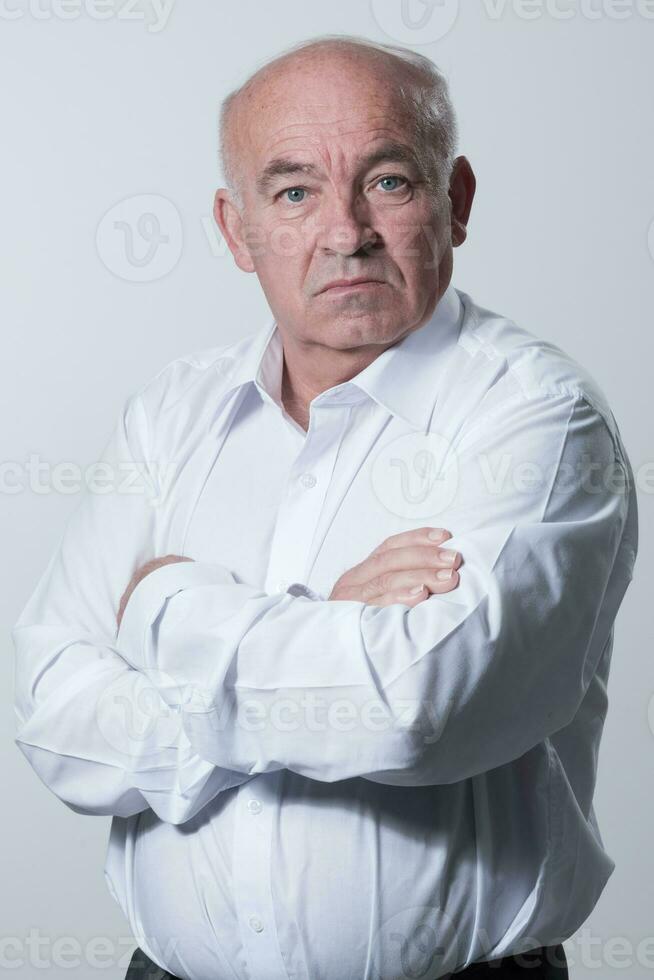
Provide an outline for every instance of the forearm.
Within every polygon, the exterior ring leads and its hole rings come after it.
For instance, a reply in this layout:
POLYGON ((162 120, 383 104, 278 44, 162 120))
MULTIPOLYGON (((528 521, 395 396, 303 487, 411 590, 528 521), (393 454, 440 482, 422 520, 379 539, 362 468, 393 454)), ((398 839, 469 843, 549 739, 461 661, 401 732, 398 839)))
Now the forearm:
POLYGON ((159 672, 139 671, 130 666, 110 642, 101 646, 92 636, 47 628, 39 624, 22 624, 13 631, 14 643, 24 670, 31 666, 33 676, 48 676, 48 663, 57 663, 57 677, 48 677, 48 689, 42 689, 36 702, 16 706, 16 743, 43 782, 65 803, 80 813, 126 816, 151 807, 161 819, 175 824, 187 821, 218 793, 247 779, 246 774, 221 771, 197 755, 184 731, 181 716, 165 702, 166 678, 159 672))
MULTIPOLYGON (((16 743, 43 782, 71 808, 87 813, 127 816, 150 806, 162 819, 179 824, 190 817, 218 792, 247 778, 244 774, 219 771, 195 753, 183 729, 180 716, 166 702, 163 676, 140 671, 126 660, 116 640, 116 619, 120 597, 134 570, 153 555, 156 511, 151 501, 160 497, 160 487, 148 484, 149 474, 142 465, 143 483, 125 494, 116 485, 99 494, 87 490, 68 522, 58 546, 13 629, 16 670, 14 697, 17 726, 16 743)), ((147 426, 139 398, 129 401, 102 456, 108 474, 117 474, 150 456, 145 437, 147 426)))
MULTIPOLYGON (((566 495, 554 495, 550 481, 533 493, 501 498, 482 493, 471 449, 462 469, 457 511, 441 520, 456 532, 447 545, 466 556, 459 589, 444 596, 433 596, 410 610, 398 603, 383 609, 349 601, 312 602, 221 581, 195 585, 187 582, 185 568, 159 569, 134 592, 130 626, 122 638, 135 663, 162 669, 179 687, 184 727, 198 754, 222 767, 248 773, 286 767, 314 779, 333 780, 364 774, 382 781, 414 783, 455 781, 509 762, 571 720, 581 702, 621 596, 620 584, 611 590, 612 609, 600 609, 611 582, 627 509, 626 495, 605 490, 593 496, 576 483, 566 495)), ((516 446, 504 435, 497 448, 527 454, 517 440, 529 439, 529 414, 536 414, 533 429, 545 435, 533 448, 555 477, 559 463, 574 459, 588 447, 603 464, 613 459, 613 447, 603 424, 580 400, 557 396, 508 416, 507 427, 516 417, 516 446)))

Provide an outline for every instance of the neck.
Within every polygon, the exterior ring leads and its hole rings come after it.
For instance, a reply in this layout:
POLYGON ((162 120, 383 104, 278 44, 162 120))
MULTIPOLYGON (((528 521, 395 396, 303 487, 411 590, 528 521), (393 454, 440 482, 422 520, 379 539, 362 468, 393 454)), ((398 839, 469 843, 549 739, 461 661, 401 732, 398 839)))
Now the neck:
POLYGON ((310 418, 310 405, 313 399, 323 392, 356 376, 386 348, 377 345, 353 350, 337 350, 326 348, 319 349, 324 353, 324 357, 316 354, 316 345, 307 345, 307 350, 300 349, 291 342, 284 342, 281 397, 285 410, 301 427, 307 430, 310 418))

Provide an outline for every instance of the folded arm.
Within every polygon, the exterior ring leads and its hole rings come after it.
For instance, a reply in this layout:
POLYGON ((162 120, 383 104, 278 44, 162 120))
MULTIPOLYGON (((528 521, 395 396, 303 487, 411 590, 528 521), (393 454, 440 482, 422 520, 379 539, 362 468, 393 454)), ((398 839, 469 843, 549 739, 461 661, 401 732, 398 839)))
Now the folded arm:
POLYGON ((391 784, 419 785, 454 782, 513 760, 572 720, 584 696, 628 580, 624 565, 615 565, 627 516, 626 469, 604 420, 580 396, 565 394, 515 399, 463 434, 454 450, 460 475, 454 502, 436 518, 455 535, 447 543, 465 556, 457 591, 433 596, 410 609, 398 604, 380 608, 353 601, 314 602, 302 596, 272 595, 227 581, 221 565, 176 565, 156 570, 139 584, 128 603, 118 639, 122 652, 137 667, 161 672, 163 696, 181 712, 185 732, 198 755, 224 770, 251 774, 285 768, 325 782, 357 776, 391 784), (610 608, 603 604, 613 574, 621 576, 610 608))
MULTIPOLYGON (((161 819, 180 824, 191 817, 220 791, 248 780, 247 774, 223 771, 198 755, 184 731, 180 714, 164 700, 161 673, 149 674, 128 661, 116 642, 116 616, 124 587, 136 569, 152 557, 156 539, 156 501, 161 491, 148 467, 148 426, 139 392, 129 400, 104 451, 95 487, 85 487, 83 496, 69 520, 57 548, 12 632, 16 653, 15 712, 17 723, 16 743, 43 782, 72 809, 82 813, 127 816, 151 807, 161 819)), ((220 580, 233 582, 233 576, 224 568, 220 580)))
MULTIPOLYGON (((356 601, 316 601, 293 592, 271 595, 239 582, 222 565, 187 562, 158 568, 136 586, 116 637, 115 617, 126 582, 153 553, 156 487, 148 493, 149 473, 141 462, 142 492, 87 493, 67 526, 59 546, 15 628, 17 743, 45 784, 77 812, 127 816, 151 806, 161 819, 182 824, 221 791, 245 781, 253 774, 285 767, 312 778, 329 781, 360 775, 383 783, 415 785, 455 781, 515 759, 575 716, 622 594, 614 588, 614 608, 602 607, 622 538, 629 499, 621 482, 625 469, 603 420, 580 398, 565 394, 509 404, 463 434, 456 447, 460 486, 451 507, 433 517, 455 533, 447 544, 465 555, 458 588, 408 607, 398 604, 379 608, 356 601), (539 469, 539 478, 515 483, 516 466, 527 463, 539 469), (592 487, 579 464, 589 457, 592 487), (500 483, 507 457, 511 474, 500 483)), ((116 465, 148 459, 147 426, 138 397, 130 401, 103 458, 116 465)), ((621 585, 627 585, 627 553, 621 585)))

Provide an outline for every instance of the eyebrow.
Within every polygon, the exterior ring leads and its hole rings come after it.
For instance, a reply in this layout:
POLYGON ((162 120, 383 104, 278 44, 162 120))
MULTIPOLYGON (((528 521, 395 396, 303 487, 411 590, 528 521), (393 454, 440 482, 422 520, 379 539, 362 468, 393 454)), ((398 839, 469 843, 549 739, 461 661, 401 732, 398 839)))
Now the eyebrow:
MULTIPOLYGON (((258 191, 263 194, 281 177, 298 175, 313 176, 317 175, 319 169, 313 164, 300 162, 288 157, 278 157, 267 164, 256 179, 256 186, 258 191)), ((400 142, 388 141, 361 159, 358 168, 367 170, 383 161, 406 163, 419 167, 417 157, 410 147, 400 142)))

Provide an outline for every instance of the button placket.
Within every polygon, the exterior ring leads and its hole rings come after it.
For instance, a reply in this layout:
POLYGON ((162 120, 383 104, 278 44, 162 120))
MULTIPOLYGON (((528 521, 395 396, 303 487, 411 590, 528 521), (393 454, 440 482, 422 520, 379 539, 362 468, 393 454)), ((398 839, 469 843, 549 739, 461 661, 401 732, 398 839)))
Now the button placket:
POLYGON ((278 793, 278 772, 260 774, 238 788, 239 814, 234 822, 233 877, 235 905, 244 949, 252 979, 288 980, 278 941, 272 898, 271 869, 273 820, 278 793))
POLYGON ((313 538, 323 510, 326 495, 349 413, 349 407, 341 405, 329 405, 316 408, 312 415, 311 425, 304 444, 290 472, 285 495, 280 504, 270 554, 266 586, 267 591, 285 592, 290 582, 302 581, 307 572, 313 538))

